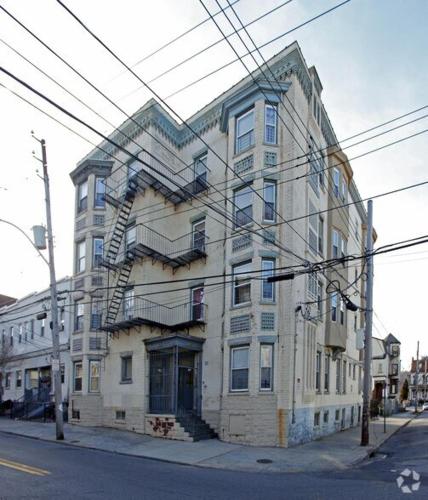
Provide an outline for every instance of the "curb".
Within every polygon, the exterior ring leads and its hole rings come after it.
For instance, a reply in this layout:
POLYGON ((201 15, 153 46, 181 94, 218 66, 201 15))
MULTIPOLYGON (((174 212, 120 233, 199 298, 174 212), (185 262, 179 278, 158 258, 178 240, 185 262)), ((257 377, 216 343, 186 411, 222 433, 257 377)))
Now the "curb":
POLYGON ((417 415, 410 417, 404 424, 398 427, 388 436, 381 442, 376 445, 377 446, 368 447, 366 452, 363 457, 357 459, 349 464, 350 467, 355 466, 361 463, 369 458, 372 458, 377 451, 382 446, 393 436, 402 429, 408 425, 415 419, 417 415))

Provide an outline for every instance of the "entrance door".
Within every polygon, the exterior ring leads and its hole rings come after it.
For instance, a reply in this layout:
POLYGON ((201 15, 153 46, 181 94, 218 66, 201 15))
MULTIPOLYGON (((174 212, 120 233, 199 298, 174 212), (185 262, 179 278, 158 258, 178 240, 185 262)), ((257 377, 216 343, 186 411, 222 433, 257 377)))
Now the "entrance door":
POLYGON ((179 367, 178 378, 178 405, 179 409, 186 410, 194 410, 194 367, 179 367))

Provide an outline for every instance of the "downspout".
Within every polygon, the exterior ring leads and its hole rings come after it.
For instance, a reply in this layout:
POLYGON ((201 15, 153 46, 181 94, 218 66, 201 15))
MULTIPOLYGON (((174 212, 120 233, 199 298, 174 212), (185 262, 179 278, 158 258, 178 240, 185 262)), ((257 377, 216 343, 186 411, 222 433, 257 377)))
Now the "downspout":
POLYGON ((294 424, 296 420, 295 418, 296 390, 296 365, 297 343, 297 316, 302 308, 300 304, 295 308, 294 315, 294 337, 293 360, 293 374, 292 397, 292 424, 294 424))

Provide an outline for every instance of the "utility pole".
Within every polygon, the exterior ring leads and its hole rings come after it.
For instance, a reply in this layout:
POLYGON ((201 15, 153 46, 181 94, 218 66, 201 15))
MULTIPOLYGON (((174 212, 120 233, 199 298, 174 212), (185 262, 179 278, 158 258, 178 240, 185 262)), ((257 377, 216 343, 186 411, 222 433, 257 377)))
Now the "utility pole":
POLYGON ((47 165, 46 144, 44 139, 40 139, 42 151, 43 177, 45 192, 48 243, 50 282, 51 306, 52 334, 52 370, 54 383, 55 405, 56 440, 64 440, 63 419, 62 391, 61 384, 60 359, 59 330, 58 313, 57 290, 55 270, 53 237, 51 213, 50 194, 50 189, 47 165))
POLYGON ((416 389, 415 396, 415 413, 419 412, 418 411, 418 394, 419 374, 419 341, 417 341, 417 352, 416 361, 415 380, 416 389))
POLYGON ((372 254, 373 248, 373 213, 372 200, 368 200, 368 207, 367 242, 366 247, 367 257, 366 255, 367 271, 366 294, 365 326, 364 361, 363 399, 362 423, 361 442, 361 446, 367 446, 369 443, 369 410, 371 386, 371 373, 372 351, 372 327, 373 305, 373 258, 372 254))

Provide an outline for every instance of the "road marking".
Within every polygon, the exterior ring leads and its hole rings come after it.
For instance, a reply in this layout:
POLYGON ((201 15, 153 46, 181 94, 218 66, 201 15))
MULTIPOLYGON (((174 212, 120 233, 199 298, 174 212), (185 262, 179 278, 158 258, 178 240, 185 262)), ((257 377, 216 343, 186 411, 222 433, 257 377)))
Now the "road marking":
POLYGON ((50 472, 46 470, 34 467, 20 463, 11 461, 0 457, 0 466, 2 466, 14 469, 23 472, 34 475, 41 476, 45 476, 50 474, 50 472))

